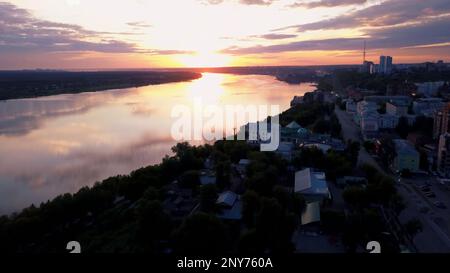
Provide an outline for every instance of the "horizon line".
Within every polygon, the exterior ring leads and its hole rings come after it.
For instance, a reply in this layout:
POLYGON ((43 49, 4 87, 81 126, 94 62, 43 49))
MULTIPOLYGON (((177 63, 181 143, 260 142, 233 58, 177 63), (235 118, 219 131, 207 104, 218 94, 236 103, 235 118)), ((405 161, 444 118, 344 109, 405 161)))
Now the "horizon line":
MULTIPOLYGON (((238 66, 218 66, 190 67, 158 67, 150 68, 152 67, 118 68, 26 68, 8 69, 4 69, 0 68, 0 72, 9 71, 56 71, 77 72, 81 72, 86 71, 90 72, 101 71, 132 71, 159 70, 179 70, 186 69, 190 70, 195 69, 214 69, 237 68, 263 68, 302 67, 327 67, 335 66, 333 67, 344 66, 357 66, 362 64, 355 63, 353 64, 324 64, 302 65, 260 65, 238 66)), ((432 61, 426 61, 424 62, 398 63, 393 65, 418 65, 428 63, 436 63, 432 61)), ((444 64, 449 64, 449 62, 444 62, 444 64)))

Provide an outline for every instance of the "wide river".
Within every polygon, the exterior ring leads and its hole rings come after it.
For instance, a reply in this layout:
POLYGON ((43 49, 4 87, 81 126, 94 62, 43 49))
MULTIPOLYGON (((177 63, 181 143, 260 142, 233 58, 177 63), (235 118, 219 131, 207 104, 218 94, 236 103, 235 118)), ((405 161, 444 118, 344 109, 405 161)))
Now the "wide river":
POLYGON ((214 74, 205 73, 202 78, 190 82, 172 83, 135 88, 76 94, 67 94, 29 99, 0 101, 0 215, 13 212, 32 204, 37 205, 62 193, 75 192, 83 186, 89 185, 113 175, 126 174, 140 167, 160 162, 163 156, 171 153, 170 149, 176 142, 171 135, 171 127, 176 120, 171 115, 173 108, 179 105, 193 106, 195 101, 201 100, 203 106, 210 105, 279 105, 281 111, 287 109, 290 101, 294 95, 301 95, 315 88, 311 84, 291 85, 278 81, 273 76, 214 74))

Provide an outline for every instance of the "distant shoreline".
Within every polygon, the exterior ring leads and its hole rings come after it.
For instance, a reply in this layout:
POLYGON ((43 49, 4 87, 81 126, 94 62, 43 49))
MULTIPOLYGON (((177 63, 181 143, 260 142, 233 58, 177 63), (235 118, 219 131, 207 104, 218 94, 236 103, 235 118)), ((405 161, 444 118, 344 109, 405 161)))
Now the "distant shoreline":
POLYGON ((76 72, 54 71, 0 71, 0 101, 5 101, 15 99, 34 98, 38 97, 65 94, 75 94, 87 92, 91 92, 138 87, 177 82, 191 81, 202 77, 202 73, 183 71, 166 72, 144 71, 121 71, 99 72, 76 72))

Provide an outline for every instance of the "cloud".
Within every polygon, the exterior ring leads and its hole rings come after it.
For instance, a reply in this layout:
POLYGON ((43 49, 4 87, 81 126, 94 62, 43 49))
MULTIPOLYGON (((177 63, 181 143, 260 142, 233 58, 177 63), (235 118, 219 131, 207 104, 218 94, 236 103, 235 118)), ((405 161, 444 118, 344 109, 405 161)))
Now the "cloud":
POLYGON ((204 4, 215 5, 217 5, 221 4, 225 1, 223 0, 202 0, 200 1, 204 4))
POLYGON ((293 28, 300 32, 311 30, 338 29, 349 28, 380 27, 389 26, 411 22, 416 22, 428 18, 450 13, 450 1, 446 0, 430 0, 426 1, 418 0, 391 0, 362 9, 357 10, 348 14, 316 22, 305 24, 290 26, 275 30, 281 30, 293 28))
POLYGON ((262 39, 274 40, 283 39, 294 38, 298 36, 294 34, 283 34, 271 33, 269 34, 253 36, 251 37, 264 38, 262 39))
MULTIPOLYGON (((245 5, 253 5, 268 6, 270 5, 277 0, 238 0, 238 3, 245 5)), ((228 0, 202 0, 200 1, 204 4, 213 5, 218 5, 223 3, 227 1, 228 0)))
POLYGON ((374 49, 397 48, 446 43, 450 41, 450 15, 440 18, 420 23, 401 26, 397 26, 384 28, 379 28, 367 30, 364 36, 353 38, 339 38, 301 41, 267 46, 257 46, 241 48, 239 47, 230 47, 221 52, 231 54, 246 54, 275 53, 297 51, 326 50, 357 50, 361 49, 363 41, 366 40, 370 48, 374 49))
MULTIPOLYGON (((31 13, 12 4, 4 2, 0 2, 0 53, 13 52, 83 52, 90 51, 106 53, 141 53, 153 55, 185 54, 188 51, 148 49, 141 48, 136 44, 115 39, 108 37, 112 34, 137 34, 135 33, 122 33, 100 32, 89 30, 77 25, 60 23, 43 20, 33 17, 31 13)), ((151 26, 141 22, 130 22, 129 25, 142 28, 151 26)))
POLYGON ((152 27, 152 25, 142 21, 138 21, 134 22, 128 22, 127 25, 138 28, 148 28, 152 27))
POLYGON ((138 51, 137 47, 133 44, 116 40, 103 38, 102 33, 87 30, 77 25, 58 23, 35 18, 26 10, 18 8, 14 5, 8 3, 0 2, 0 52, 5 51, 18 51, 23 50, 27 51, 31 50, 40 51, 87 51, 110 52, 134 52, 138 51))
POLYGON ((368 0, 322 0, 318 1, 310 2, 299 1, 301 2, 296 2, 290 5, 289 6, 289 7, 294 8, 305 8, 310 9, 315 8, 332 7, 364 4, 368 2, 368 0))
POLYGON ((152 55, 177 55, 190 54, 194 54, 195 52, 196 51, 184 50, 165 50, 152 49, 148 50, 145 50, 141 51, 152 55))
POLYGON ((241 4, 250 5, 270 5, 277 0, 241 0, 239 1, 241 4))

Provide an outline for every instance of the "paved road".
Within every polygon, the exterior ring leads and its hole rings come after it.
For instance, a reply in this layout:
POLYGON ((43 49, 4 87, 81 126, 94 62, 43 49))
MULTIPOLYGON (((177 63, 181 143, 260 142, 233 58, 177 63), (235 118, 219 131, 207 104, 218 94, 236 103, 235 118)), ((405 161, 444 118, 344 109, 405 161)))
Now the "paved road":
MULTIPOLYGON (((362 146, 363 143, 359 128, 352 119, 350 115, 344 111, 338 108, 340 107, 335 107, 335 112, 340 122, 342 129, 342 134, 345 141, 351 140, 359 142, 362 146)), ((373 166, 383 173, 386 174, 385 172, 373 158, 365 149, 361 148, 359 152, 358 161, 358 165, 360 166, 364 164, 368 164, 373 166)))
MULTIPOLYGON (((414 237, 414 242, 419 252, 428 253, 450 252, 450 233, 449 229, 450 225, 449 204, 447 210, 438 211, 439 209, 433 206, 432 202, 420 193, 415 190, 412 185, 406 185, 405 181, 397 184, 397 189, 399 193, 404 199, 407 204, 407 206, 401 214, 399 218, 403 224, 414 218, 421 220, 423 227, 423 231, 414 237), (426 203, 430 209, 430 214, 420 213, 419 209, 426 203)), ((350 115, 336 107, 335 112, 341 124, 343 137, 346 140, 359 141, 362 145, 362 139, 359 128, 353 121, 350 115)), ((374 158, 362 148, 359 154, 358 165, 367 163, 375 167, 383 173, 389 175, 397 180, 393 175, 386 173, 374 158)), ((443 200, 444 196, 436 191, 437 198, 443 200)), ((450 200, 450 193, 446 192, 449 196, 444 200, 450 200)))
MULTIPOLYGON (((441 240, 446 246, 446 250, 449 251, 450 247, 450 192, 445 188, 439 184, 436 178, 426 175, 422 175, 409 179, 401 179, 401 183, 405 191, 411 196, 415 206, 418 208, 425 207, 429 208, 429 212, 421 214, 422 220, 428 222, 429 226, 434 230, 435 234, 439 236, 441 240), (436 197, 432 198, 426 196, 418 187, 425 184, 425 182, 429 184, 431 191, 435 193, 436 197), (447 209, 437 208, 433 203, 438 200, 446 204, 447 209)), ((428 241, 423 243, 429 243, 428 241)))

